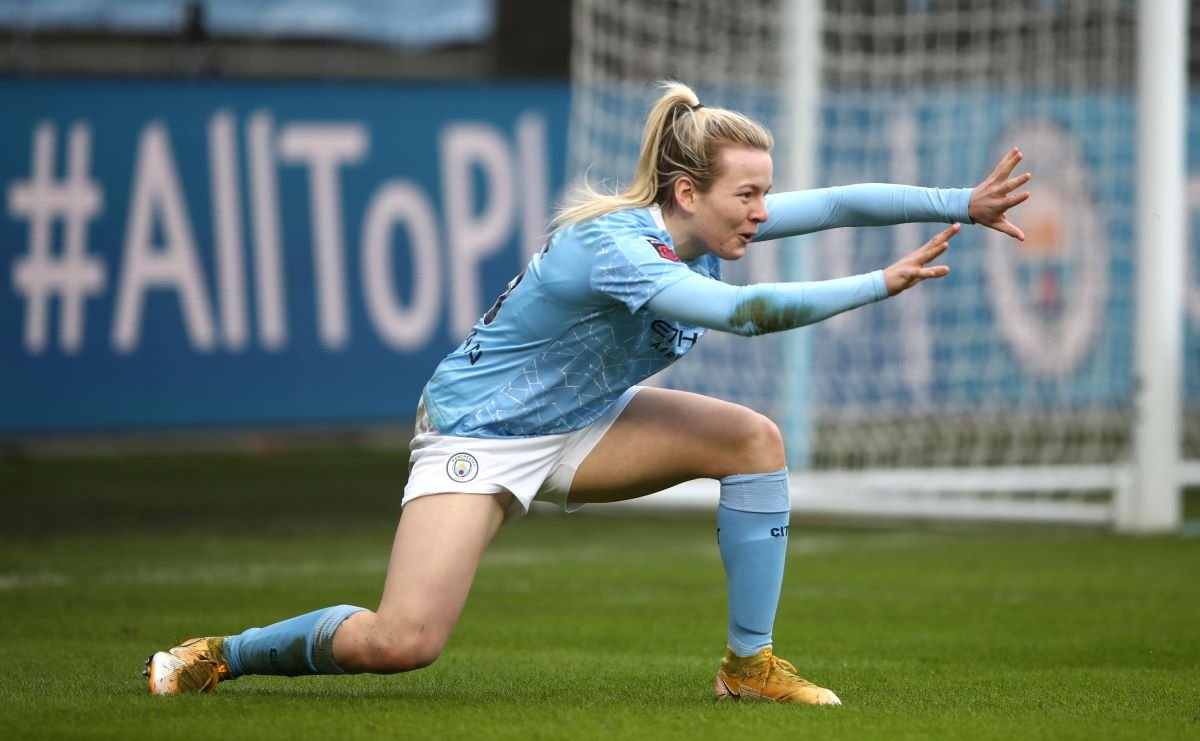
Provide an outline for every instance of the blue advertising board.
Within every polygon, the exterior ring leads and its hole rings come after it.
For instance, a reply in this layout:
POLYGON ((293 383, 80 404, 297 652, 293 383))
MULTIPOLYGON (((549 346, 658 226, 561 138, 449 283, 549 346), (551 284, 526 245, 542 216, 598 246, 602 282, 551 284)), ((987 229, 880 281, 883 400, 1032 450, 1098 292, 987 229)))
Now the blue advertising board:
MULTIPOLYGON (((181 428, 397 423, 408 421, 428 375, 542 244, 547 220, 563 188, 569 89, 566 84, 374 84, 0 79, 0 188, 0 436, 181 428)), ((1133 385, 1133 144, 1108 134, 1132 131, 1132 98, 1041 100, 1030 94, 981 126, 955 125, 964 110, 990 110, 986 92, 954 95, 901 101, 830 92, 825 124, 848 148, 822 150, 822 183, 837 184, 864 179, 956 186, 976 183, 1013 142, 1027 151, 1038 194, 1016 217, 1031 238, 1018 247, 981 229, 964 230, 952 254, 953 280, 935 282, 884 306, 863 309, 815 327, 808 397, 818 413, 935 406, 950 412, 987 406, 1127 407, 1133 385), (917 322, 926 339, 888 352, 917 322)), ((925 227, 827 232, 819 238, 821 278, 875 269, 928 238, 925 227)), ((1189 271, 1186 389, 1190 401, 1200 399, 1200 286, 1189 271)), ((711 368, 699 359, 668 381, 710 392, 711 368)), ((1200 172, 1200 128, 1192 127, 1189 171, 1200 172)), ((1200 215, 1200 174, 1189 187, 1190 213, 1200 215)), ((1188 259, 1196 265, 1200 238, 1193 228, 1188 259)), ((724 339, 712 336, 704 345, 719 359, 724 339)), ((739 370, 725 371, 732 384, 750 385, 739 370)))
POLYGON ((410 419, 424 380, 541 242, 551 201, 561 187, 568 93, 565 85, 335 85, 243 83, 2 80, 0 176, 6 200, 0 235, 4 280, 0 302, 0 433, 142 428, 376 422, 410 419))

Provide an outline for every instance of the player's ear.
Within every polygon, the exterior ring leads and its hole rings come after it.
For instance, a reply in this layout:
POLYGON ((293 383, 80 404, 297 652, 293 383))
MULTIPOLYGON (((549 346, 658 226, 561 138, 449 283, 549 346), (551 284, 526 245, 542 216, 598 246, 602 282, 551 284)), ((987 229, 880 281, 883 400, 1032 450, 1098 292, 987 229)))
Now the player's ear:
POLYGON ((690 214, 695 212, 695 208, 697 191, 694 183, 688 176, 684 175, 677 178, 674 184, 674 201, 676 206, 686 213, 690 214))

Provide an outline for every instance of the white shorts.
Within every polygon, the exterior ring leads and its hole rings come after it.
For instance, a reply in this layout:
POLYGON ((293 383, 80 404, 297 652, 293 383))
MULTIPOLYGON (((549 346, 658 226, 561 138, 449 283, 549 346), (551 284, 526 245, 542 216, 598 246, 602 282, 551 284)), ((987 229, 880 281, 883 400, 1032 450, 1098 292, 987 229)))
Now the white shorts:
POLYGON ((641 387, 635 386, 625 391, 604 414, 588 426, 569 433, 517 438, 468 438, 441 434, 432 425, 422 403, 418 405, 415 434, 410 446, 409 476, 401 506, 419 497, 442 493, 512 494, 514 500, 505 515, 505 521, 525 515, 534 500, 552 503, 569 512, 579 509, 582 505, 568 502, 568 494, 577 469, 606 433, 641 387))

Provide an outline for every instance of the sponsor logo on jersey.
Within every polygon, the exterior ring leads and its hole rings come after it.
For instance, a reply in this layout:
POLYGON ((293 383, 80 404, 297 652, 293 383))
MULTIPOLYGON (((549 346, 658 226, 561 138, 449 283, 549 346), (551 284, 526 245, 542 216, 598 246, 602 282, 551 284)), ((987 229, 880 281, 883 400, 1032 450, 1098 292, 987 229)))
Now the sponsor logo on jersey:
POLYGON ((469 482, 475 478, 479 469, 479 465, 476 459, 472 454, 465 453, 458 453, 450 457, 447 464, 447 473, 450 478, 460 483, 469 482))
POLYGON ((670 261, 677 263, 681 261, 671 248, 671 247, 659 240, 649 237, 645 237, 646 241, 656 250, 660 257, 670 261))
POLYGON ((703 331, 698 328, 691 328, 690 333, 679 326, 657 318, 651 325, 651 331, 659 338, 652 342, 651 348, 672 362, 683 356, 703 335, 703 331))

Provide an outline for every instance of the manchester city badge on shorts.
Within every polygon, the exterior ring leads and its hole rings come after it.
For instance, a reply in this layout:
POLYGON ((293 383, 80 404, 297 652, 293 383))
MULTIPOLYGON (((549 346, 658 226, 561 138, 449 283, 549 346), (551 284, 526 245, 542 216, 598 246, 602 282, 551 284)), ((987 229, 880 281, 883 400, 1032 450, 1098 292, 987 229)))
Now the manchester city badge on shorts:
POLYGON ((479 465, 475 457, 468 453, 463 452, 451 456, 447 464, 447 473, 450 478, 460 483, 469 482, 475 478, 479 469, 479 465))

